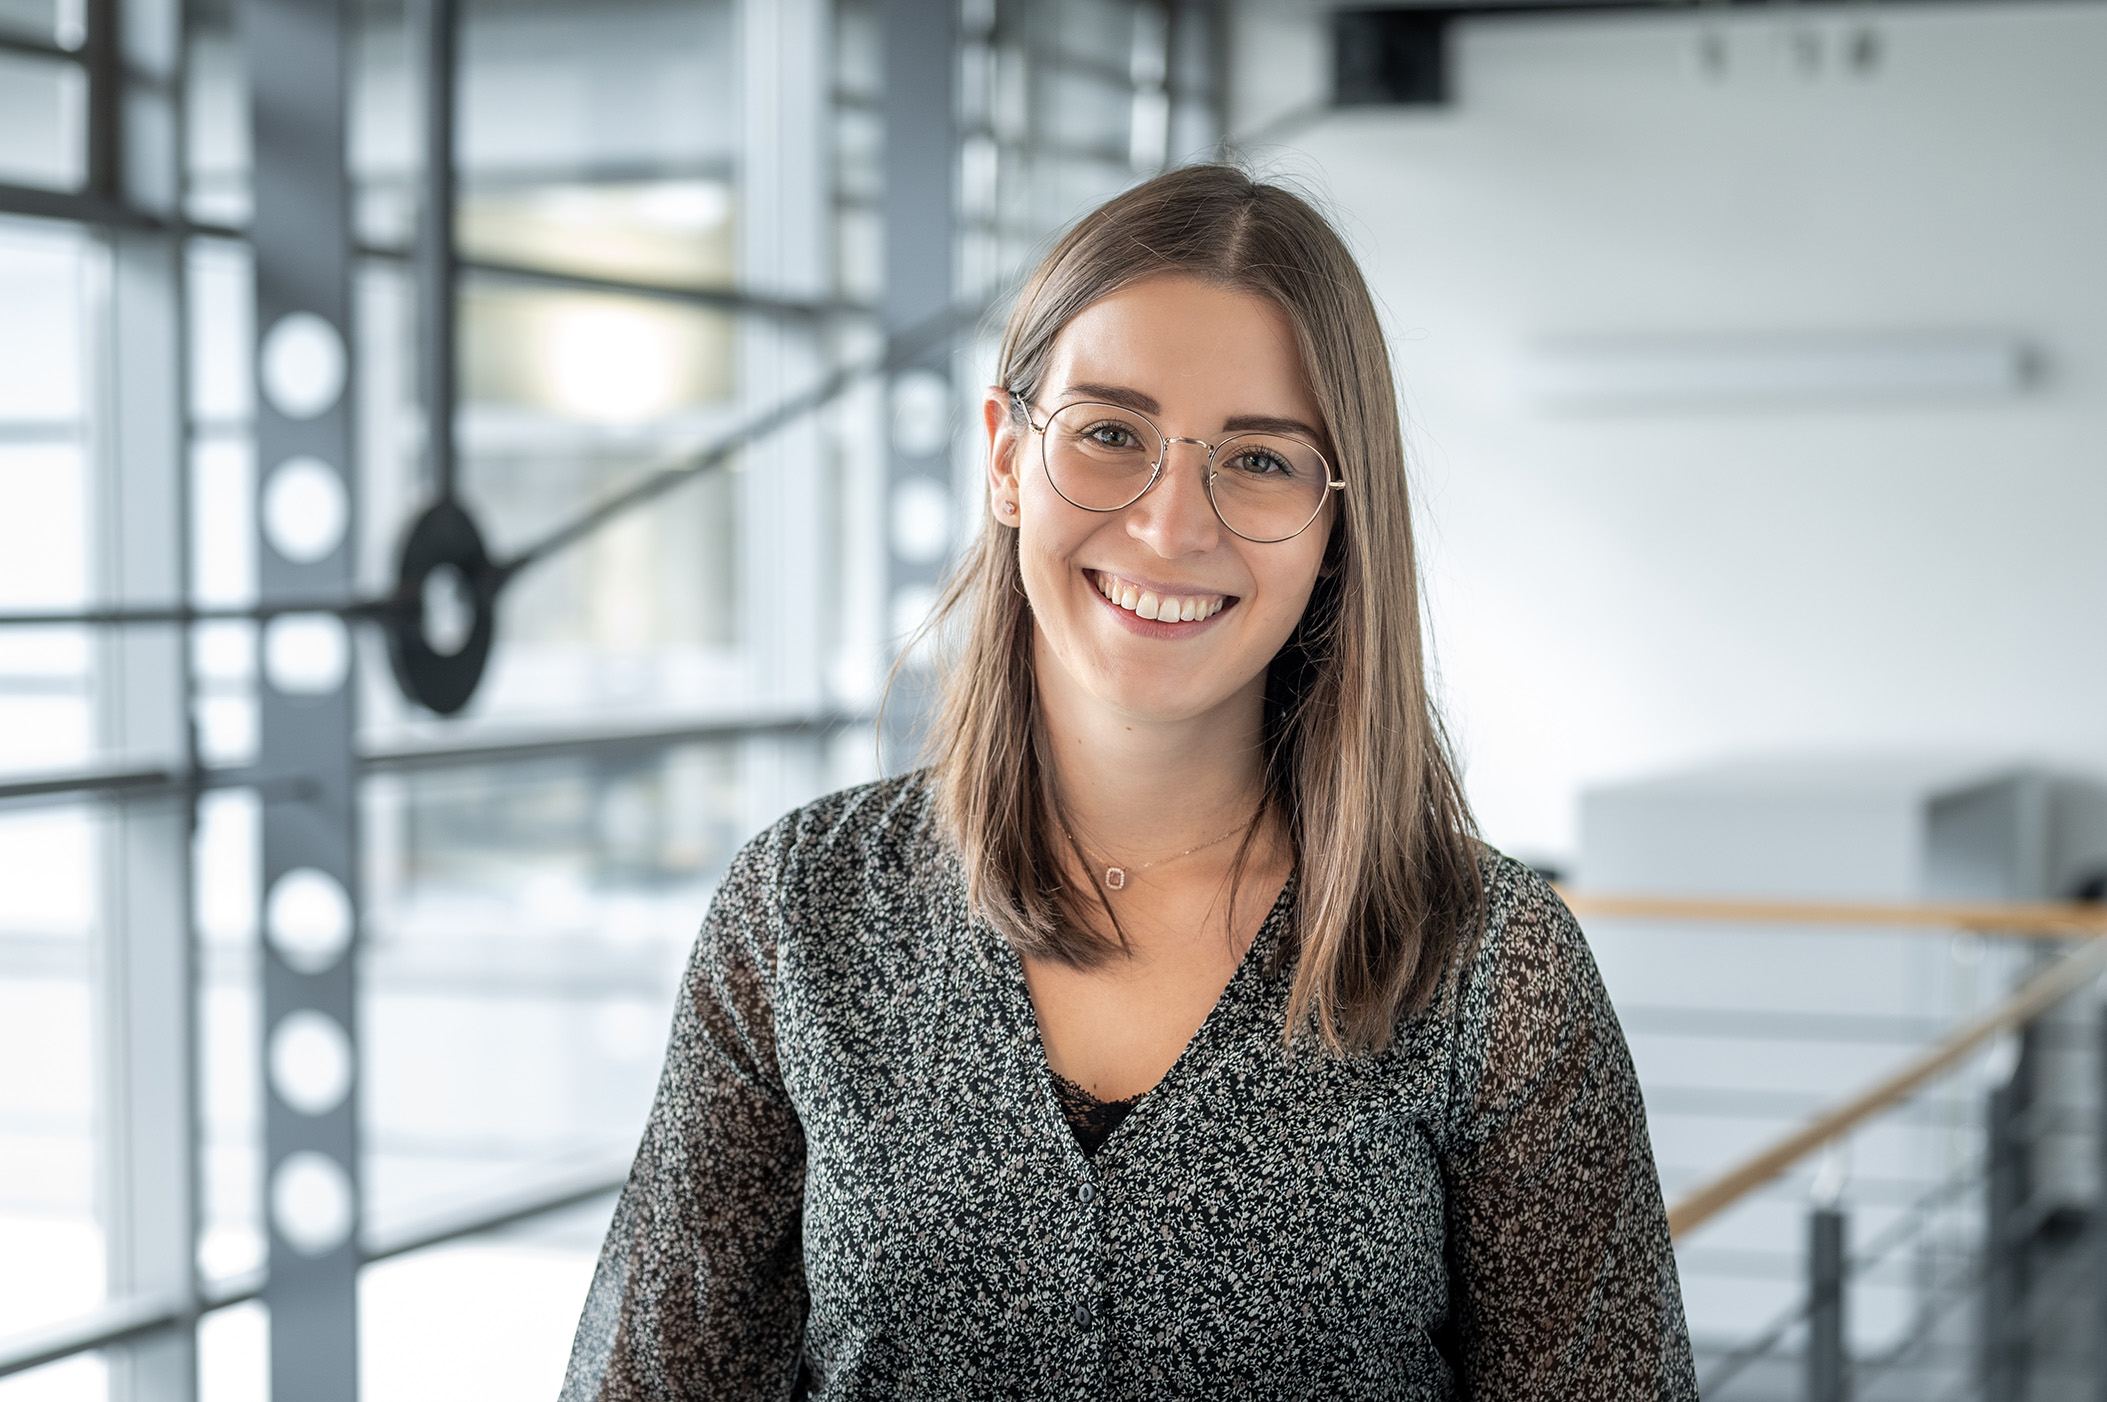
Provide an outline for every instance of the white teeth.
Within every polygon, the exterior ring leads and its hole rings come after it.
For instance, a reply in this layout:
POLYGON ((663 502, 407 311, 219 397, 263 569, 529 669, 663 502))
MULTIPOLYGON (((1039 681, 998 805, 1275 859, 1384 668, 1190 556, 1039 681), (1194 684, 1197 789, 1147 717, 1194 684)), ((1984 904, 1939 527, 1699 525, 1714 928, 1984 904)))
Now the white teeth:
POLYGON ((1142 618, 1168 622, 1202 621, 1220 612, 1227 602, 1223 597, 1159 595, 1122 580, 1101 574, 1094 580, 1099 592, 1110 601, 1142 618))

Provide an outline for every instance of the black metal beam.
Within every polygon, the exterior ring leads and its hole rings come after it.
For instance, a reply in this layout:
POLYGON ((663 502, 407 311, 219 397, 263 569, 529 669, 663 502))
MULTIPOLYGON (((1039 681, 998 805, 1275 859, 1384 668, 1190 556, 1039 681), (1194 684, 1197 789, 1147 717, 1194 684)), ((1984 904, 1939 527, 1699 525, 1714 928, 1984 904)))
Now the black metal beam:
POLYGON ((217 790, 248 789, 275 800, 299 802, 311 794, 313 786, 298 775, 271 775, 250 767, 200 768, 189 772, 167 769, 145 770, 100 769, 54 774, 0 783, 0 805, 20 806, 89 800, 108 801, 135 801, 169 797, 186 797, 217 790))
MULTIPOLYGON (((462 258, 455 264, 460 272, 480 278, 527 283, 561 289, 594 292, 680 303, 709 309, 799 320, 814 320, 837 316, 866 316, 876 314, 876 308, 848 302, 814 302, 759 296, 738 291, 606 277, 488 259, 462 258)), ((378 250, 361 250, 374 256, 385 256, 378 250)))
MULTIPOLYGON (((199 1315, 261 1298, 267 1282, 260 1273, 207 1291, 199 1303, 163 1298, 124 1300, 58 1325, 0 1340, 0 1378, 27 1371, 70 1357, 193 1323, 199 1315)), ((359 1255, 362 1266, 515 1225, 619 1191, 626 1180, 626 1172, 597 1167, 557 1186, 503 1201, 499 1206, 426 1225, 365 1244, 359 1255)))
POLYGON ((362 1256, 368 1265, 525 1222, 620 1191, 627 1180, 629 1165, 625 1162, 618 1166, 598 1166, 577 1175, 567 1184, 485 1204, 477 1211, 450 1216, 366 1242, 362 1256))
POLYGON ((86 37, 80 54, 88 75, 86 137, 87 153, 86 189, 113 201, 121 200, 124 79, 119 41, 117 0, 86 0, 86 37))
POLYGON ((562 735, 525 739, 368 752, 360 758, 363 773, 390 773, 517 763, 572 756, 610 757, 627 754, 646 754, 687 744, 737 740, 755 736, 825 734, 872 721, 871 716, 844 713, 731 719, 644 731, 562 735))
MULTIPOLYGON (((360 774, 400 773, 522 763, 569 756, 608 757, 649 754, 687 744, 722 742, 767 735, 825 735, 875 720, 870 714, 838 713, 730 718, 648 730, 571 734, 367 751, 356 759, 360 774)), ((272 774, 253 767, 203 768, 189 773, 166 769, 100 769, 48 775, 0 783, 0 806, 89 800, 134 800, 186 796, 221 789, 249 789, 293 803, 311 795, 313 784, 298 774, 272 774)))
MULTIPOLYGON (((199 1304, 160 1298, 119 1301, 84 1316, 0 1342, 0 1378, 27 1371, 70 1357, 193 1323, 199 1315, 261 1298, 267 1281, 259 1274, 207 1294, 199 1304)), ((593 1169, 560 1186, 507 1200, 500 1206, 430 1224, 368 1244, 359 1254, 362 1266, 515 1225, 619 1191, 626 1181, 627 1170, 593 1169)))
POLYGON ((420 379, 427 426, 426 456, 427 485, 435 497, 451 500, 455 494, 457 449, 454 418, 458 407, 456 313, 458 254, 456 243, 456 99, 459 29, 457 0, 418 0, 413 11, 421 41, 425 105, 421 196, 414 261, 418 288, 420 379))
POLYGON ((250 605, 198 606, 175 604, 160 607, 146 606, 96 608, 68 611, 31 611, 0 614, 0 627, 183 625, 213 621, 265 621, 285 614, 318 612, 356 618, 375 614, 384 606, 381 600, 348 600, 340 598, 281 599, 250 605))
MULTIPOLYGON (((500 260, 456 257, 456 272, 475 277, 684 304, 732 313, 811 321, 840 316, 872 316, 878 309, 858 303, 843 301, 811 301, 751 295, 740 291, 621 278, 539 267, 500 260)), ((94 191, 63 191, 0 182, 0 214, 112 227, 159 231, 172 228, 184 235, 246 242, 248 231, 229 226, 167 220, 94 191)), ((388 262, 413 262, 413 250, 361 243, 355 250, 359 258, 388 262)))
POLYGON ((34 39, 26 36, 0 31, 0 53, 12 53, 35 57, 56 59, 68 61, 78 61, 79 54, 52 41, 34 39))
POLYGON ((227 226, 167 218, 94 191, 66 191, 0 182, 0 214, 85 224, 95 227, 144 230, 156 232, 171 231, 190 237, 207 237, 239 242, 247 240, 246 231, 227 226))
POLYGON ((0 804, 83 796, 116 797, 140 797, 187 793, 192 789, 178 773, 166 770, 97 770, 45 776, 41 778, 0 783, 0 804))
POLYGON ((81 223, 93 226, 158 230, 164 227, 164 221, 144 212, 129 207, 102 193, 52 190, 39 187, 0 183, 0 214, 81 223))
POLYGON ((118 1301, 92 1313, 0 1343, 0 1378, 47 1365, 77 1354, 124 1343, 188 1323, 196 1314, 187 1302, 161 1298, 118 1301))

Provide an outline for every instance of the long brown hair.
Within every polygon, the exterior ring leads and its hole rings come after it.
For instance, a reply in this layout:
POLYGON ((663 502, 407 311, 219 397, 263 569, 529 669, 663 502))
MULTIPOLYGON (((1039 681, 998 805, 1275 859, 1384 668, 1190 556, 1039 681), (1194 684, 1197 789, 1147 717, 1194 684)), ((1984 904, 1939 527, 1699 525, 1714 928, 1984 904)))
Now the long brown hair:
MULTIPOLYGON (((1400 1016, 1425 1005, 1452 955, 1475 936, 1483 905, 1474 828, 1427 685, 1402 433, 1389 357, 1371 296, 1350 251, 1320 214, 1297 195, 1221 164, 1181 168, 1139 185, 1087 215, 1061 239, 1025 286, 1006 325, 998 376, 1014 399, 1030 403, 1040 392, 1057 335, 1078 312, 1126 286, 1157 275, 1182 274, 1258 295, 1281 307, 1292 325, 1344 491, 1324 569, 1296 631, 1268 667, 1264 719, 1264 804, 1289 834, 1298 886, 1288 1036, 1311 1027, 1333 1052, 1383 1048, 1400 1016)), ((963 856, 970 904, 1022 953, 1088 968, 1118 954, 1122 941, 1099 933, 1063 868, 1067 841, 1036 703, 1032 624, 1013 530, 989 521, 950 581, 934 617, 960 633, 931 750, 937 813, 963 856)))

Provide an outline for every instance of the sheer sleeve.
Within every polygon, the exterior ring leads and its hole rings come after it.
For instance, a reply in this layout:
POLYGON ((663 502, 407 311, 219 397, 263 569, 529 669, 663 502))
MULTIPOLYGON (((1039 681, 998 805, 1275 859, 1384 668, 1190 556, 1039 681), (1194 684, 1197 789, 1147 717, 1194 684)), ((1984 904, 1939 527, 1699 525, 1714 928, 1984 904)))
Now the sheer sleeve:
POLYGON ((773 997, 784 853, 788 846, 788 820, 741 851, 720 885, 696 943, 682 988, 656 1101, 600 1257, 572 1350, 561 1402, 786 1398, 794 1387, 806 1311, 801 1235, 805 1146, 801 1126, 782 1083, 777 1062, 773 997))
POLYGON ((1542 879, 1504 860, 1489 870, 1487 935, 1456 990, 1456 1062, 1444 1170, 1450 1201, 1449 1245, 1460 1396, 1467 1398, 1644 1400, 1697 1398, 1694 1373, 1660 1188, 1632 1061, 1584 937, 1570 913, 1542 879))

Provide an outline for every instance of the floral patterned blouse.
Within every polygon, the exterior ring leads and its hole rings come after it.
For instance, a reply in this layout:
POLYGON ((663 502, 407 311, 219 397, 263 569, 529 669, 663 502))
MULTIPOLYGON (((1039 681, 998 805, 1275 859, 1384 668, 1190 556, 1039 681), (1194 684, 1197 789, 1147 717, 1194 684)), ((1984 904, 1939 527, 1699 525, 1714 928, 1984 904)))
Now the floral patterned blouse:
POLYGON ((1217 1004, 1170 1071, 1088 1157, 1058 1104, 1018 955, 967 908, 959 860, 932 823, 926 791, 913 776, 840 792, 786 816, 737 855, 713 900, 684 983, 658 1096, 598 1265, 571 1355, 563 1402, 770 1398, 1288 1398, 1695 1399, 1692 1363, 1655 1166, 1630 1057, 1580 930, 1546 883, 1510 859, 1487 855, 1489 919, 1483 936, 1382 1054, 1344 1058, 1282 1039, 1293 962, 1291 879, 1217 1004))

